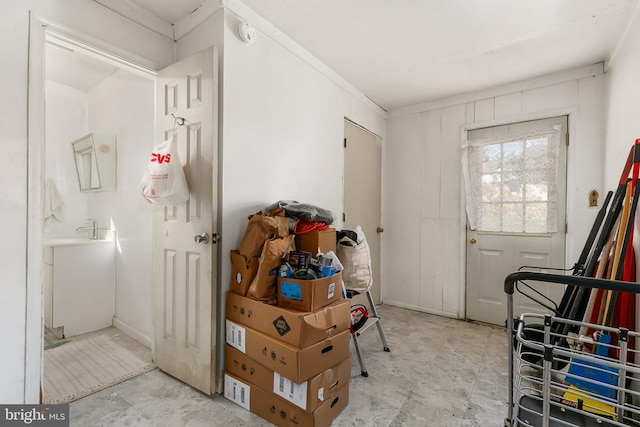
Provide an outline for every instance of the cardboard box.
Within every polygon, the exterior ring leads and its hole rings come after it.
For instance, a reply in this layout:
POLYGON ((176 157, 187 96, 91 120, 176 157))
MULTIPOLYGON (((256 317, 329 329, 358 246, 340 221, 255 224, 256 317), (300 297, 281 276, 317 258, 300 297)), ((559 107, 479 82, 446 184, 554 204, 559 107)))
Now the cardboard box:
POLYGON ((349 331, 345 331, 310 346, 301 349, 247 327, 242 326, 226 319, 226 343, 232 346, 263 365, 298 384, 303 382, 338 364, 350 356, 349 342, 351 335, 349 331))
POLYGON ((349 383, 351 375, 351 358, 347 359, 302 383, 297 384, 276 372, 266 367, 229 345, 225 345, 225 365, 226 371, 243 381, 279 396, 299 407, 309 413, 313 412, 317 408, 325 401, 333 398, 342 386, 349 383))
POLYGON ((301 348, 311 345, 349 329, 350 323, 350 304, 348 300, 342 299, 318 310, 310 312, 305 312, 267 304, 229 292, 227 296, 226 309, 226 318, 234 322, 241 324, 290 344, 301 348))
POLYGON ((276 425, 284 427, 296 426, 315 427, 327 427, 344 409, 348 405, 349 393, 349 388, 348 384, 340 388, 332 399, 328 399, 324 402, 312 413, 308 413, 293 404, 254 385, 247 384, 226 371, 225 373, 224 396, 229 400, 276 425))
POLYGON ((232 269, 230 289, 237 294, 244 296, 247 292, 251 283, 256 275, 259 264, 259 257, 253 257, 248 260, 240 254, 238 250, 230 250, 230 256, 232 264, 232 269))
POLYGON ((319 248, 322 253, 326 253, 330 251, 336 252, 336 231, 333 227, 323 231, 312 231, 302 234, 296 235, 295 241, 296 243, 296 250, 311 252, 312 256, 316 257, 319 248))
POLYGON ((334 275, 313 280, 306 280, 278 277, 277 284, 277 294, 278 305, 284 307, 302 311, 314 311, 334 302, 342 299, 342 273, 339 272, 334 275))

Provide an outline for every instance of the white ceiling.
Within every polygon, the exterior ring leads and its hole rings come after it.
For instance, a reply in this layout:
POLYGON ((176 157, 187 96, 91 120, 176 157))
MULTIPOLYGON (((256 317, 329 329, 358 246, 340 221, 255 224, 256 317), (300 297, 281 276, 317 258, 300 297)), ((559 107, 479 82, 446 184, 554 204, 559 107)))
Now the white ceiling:
MULTIPOLYGON (((243 0, 243 2, 309 51, 383 108, 390 109, 439 99, 506 83, 523 80, 567 69, 606 61, 612 54, 639 2, 632 0, 310 0, 243 0)), ((213 0, 123 0, 164 21, 173 24, 213 0)), ((96 0, 105 3, 115 3, 119 0, 96 0)))
POLYGON ((199 8, 206 0, 130 0, 128 1, 150 12, 168 22, 172 24, 178 21, 182 18, 190 14, 199 8))
POLYGON ((46 45, 46 57, 45 70, 47 80, 75 88, 83 92, 87 91, 102 81, 111 74, 119 69, 115 66, 81 53, 68 46, 64 46, 55 42, 48 41, 46 45))
POLYGON ((389 109, 437 99, 602 61, 610 55, 626 25, 633 2, 629 0, 316 0, 242 0, 249 6, 299 43, 383 108, 389 109))

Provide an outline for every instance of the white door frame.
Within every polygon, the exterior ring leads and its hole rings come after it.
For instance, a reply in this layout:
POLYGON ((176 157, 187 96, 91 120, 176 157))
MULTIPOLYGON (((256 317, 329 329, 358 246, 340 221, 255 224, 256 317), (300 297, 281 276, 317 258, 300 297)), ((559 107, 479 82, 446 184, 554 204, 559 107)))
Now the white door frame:
POLYGON ((133 61, 112 54, 102 49, 92 47, 87 36, 68 30, 30 12, 28 71, 27 164, 28 169, 27 174, 26 291, 25 358, 24 403, 39 403, 43 371, 43 303, 42 299, 43 287, 42 267, 43 263, 44 207, 44 190, 45 142, 44 85, 45 43, 47 36, 55 37, 64 43, 68 43, 88 54, 127 69, 132 72, 155 78, 155 71, 137 64, 133 61))
MULTIPOLYGON (((552 109, 521 115, 514 116, 502 119, 466 124, 461 127, 460 147, 467 143, 467 132, 482 128, 506 125, 514 123, 553 118, 561 116, 567 116, 567 131, 569 135, 575 134, 575 128, 576 124, 575 115, 579 109, 575 107, 552 109)), ((460 259, 464 260, 464 264, 459 273, 459 299, 458 318, 466 319, 466 290, 467 286, 466 277, 467 265, 466 250, 467 222, 466 203, 464 183, 461 169, 460 184, 460 219, 461 217, 459 235, 460 259)), ((567 169, 566 184, 568 189, 573 184, 573 180, 570 174, 571 156, 570 145, 567 149, 567 169)), ((565 209, 567 218, 569 212, 568 208, 569 194, 568 191, 565 197, 565 209)), ((567 237, 565 234, 565 265, 568 265, 567 237)))
POLYGON ((43 306, 42 302, 43 282, 42 272, 43 258, 43 196, 44 182, 43 178, 44 160, 44 44, 45 36, 44 23, 30 13, 28 73, 28 121, 27 144, 28 167, 27 174, 27 218, 26 303, 24 403, 39 403, 42 374, 43 306))

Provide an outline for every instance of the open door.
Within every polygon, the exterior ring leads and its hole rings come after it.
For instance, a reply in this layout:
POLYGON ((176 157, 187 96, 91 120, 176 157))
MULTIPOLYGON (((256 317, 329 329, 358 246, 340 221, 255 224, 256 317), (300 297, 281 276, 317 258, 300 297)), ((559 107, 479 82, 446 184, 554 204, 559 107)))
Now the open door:
POLYGON ((174 135, 177 141, 180 160, 184 166, 190 190, 190 200, 177 206, 156 207, 154 222, 154 273, 155 287, 153 360, 160 369, 207 394, 215 392, 216 273, 217 191, 217 80, 217 51, 212 47, 159 71, 156 85, 157 97, 157 143, 174 135))

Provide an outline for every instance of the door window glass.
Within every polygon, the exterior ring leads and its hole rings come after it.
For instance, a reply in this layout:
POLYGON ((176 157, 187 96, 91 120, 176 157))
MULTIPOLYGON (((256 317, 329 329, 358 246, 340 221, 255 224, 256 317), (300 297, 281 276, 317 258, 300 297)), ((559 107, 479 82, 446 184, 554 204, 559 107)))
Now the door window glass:
POLYGON ((557 231, 557 177, 560 133, 561 128, 560 124, 531 131, 531 126, 523 133, 518 132, 518 125, 509 125, 509 132, 499 131, 493 136, 485 129, 481 132, 473 131, 469 133, 469 138, 463 148, 463 170, 467 203, 467 213, 471 229, 479 231, 513 233, 552 233, 557 231))

